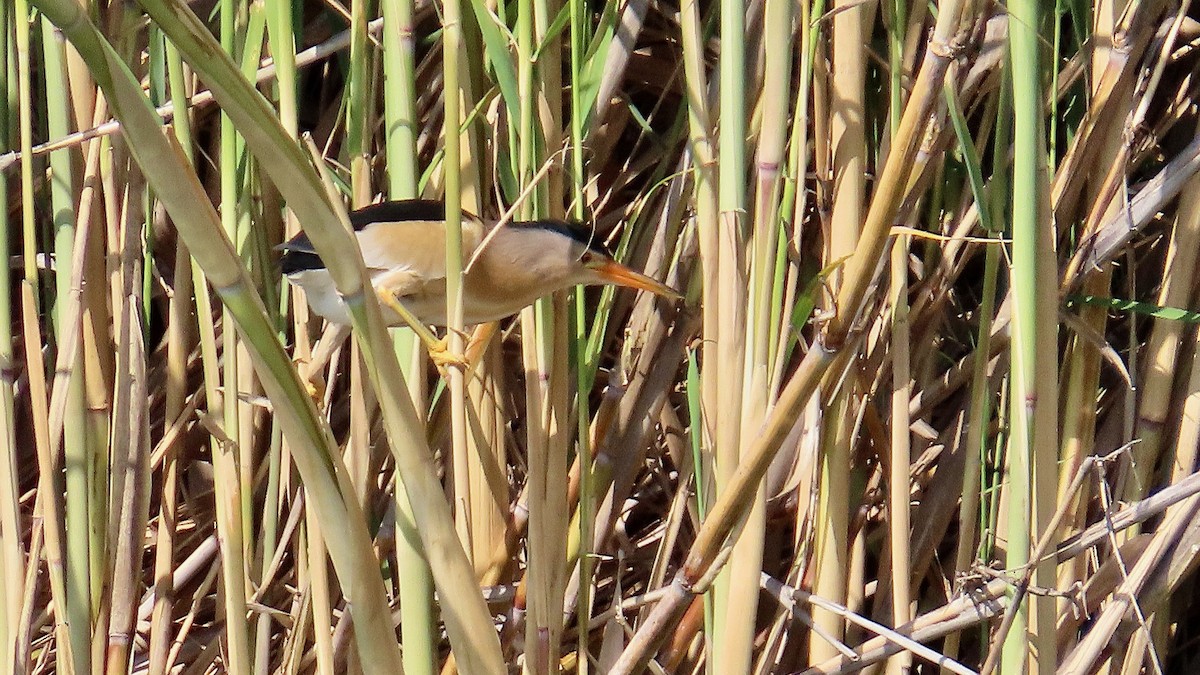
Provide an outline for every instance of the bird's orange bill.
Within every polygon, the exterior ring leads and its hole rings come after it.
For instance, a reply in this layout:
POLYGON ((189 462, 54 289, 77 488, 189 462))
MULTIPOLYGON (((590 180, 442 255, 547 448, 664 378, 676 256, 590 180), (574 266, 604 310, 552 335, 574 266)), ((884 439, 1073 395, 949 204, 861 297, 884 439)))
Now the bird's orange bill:
POLYGON ((643 290, 673 299, 680 299, 682 295, 670 287, 663 284, 652 278, 613 261, 603 261, 592 264, 592 268, 605 282, 609 283, 643 290))

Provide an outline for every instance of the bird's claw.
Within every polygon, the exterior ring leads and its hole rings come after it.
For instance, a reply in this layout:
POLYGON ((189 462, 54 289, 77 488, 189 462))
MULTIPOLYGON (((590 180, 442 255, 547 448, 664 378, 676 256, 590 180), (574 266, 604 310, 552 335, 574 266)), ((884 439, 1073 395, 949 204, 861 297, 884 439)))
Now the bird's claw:
POLYGON ((442 369, 449 368, 456 368, 465 371, 469 366, 469 362, 464 354, 452 352, 449 347, 447 338, 442 338, 426 345, 431 359, 435 365, 442 369))
POLYGON ((293 364, 300 376, 301 383, 307 394, 314 402, 318 410, 322 410, 326 391, 326 384, 321 376, 320 371, 312 367, 311 359, 304 357, 293 358, 293 364))

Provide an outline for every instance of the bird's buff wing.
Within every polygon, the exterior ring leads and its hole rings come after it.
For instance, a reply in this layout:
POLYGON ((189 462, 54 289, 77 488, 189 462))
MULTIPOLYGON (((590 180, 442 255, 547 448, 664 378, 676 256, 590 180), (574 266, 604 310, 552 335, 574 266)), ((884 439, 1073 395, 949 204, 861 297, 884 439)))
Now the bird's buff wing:
MULTIPOLYGON (((378 285, 386 278, 388 287, 401 296, 414 292, 431 282, 443 280, 446 275, 446 228, 444 222, 421 220, 385 221, 372 223, 356 233, 366 266, 378 285)), ((478 220, 463 216, 463 254, 464 264, 483 237, 483 226, 478 220)))

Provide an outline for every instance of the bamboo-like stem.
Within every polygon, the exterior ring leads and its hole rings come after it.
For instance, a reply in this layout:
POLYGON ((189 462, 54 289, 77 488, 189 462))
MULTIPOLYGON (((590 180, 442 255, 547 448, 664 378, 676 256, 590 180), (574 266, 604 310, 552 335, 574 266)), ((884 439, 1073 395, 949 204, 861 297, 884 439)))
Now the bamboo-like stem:
MULTIPOLYGON (((891 345, 892 371, 889 474, 888 479, 889 549, 892 598, 892 626, 900 626, 912 621, 911 600, 910 498, 911 422, 909 403, 911 396, 910 334, 908 288, 909 264, 909 235, 898 235, 893 243, 890 262, 889 297, 892 306, 891 345)), ((889 131, 894 135, 898 129, 903 99, 901 80, 903 73, 903 28, 906 11, 903 0, 893 0, 884 7, 891 28, 889 32, 889 131)), ((889 673, 906 673, 912 666, 912 653, 905 650, 887 664, 889 673)))
MULTIPOLYGON (((280 121, 289 136, 296 136, 298 130, 297 73, 295 35, 291 3, 272 0, 264 5, 267 41, 277 78, 276 92, 280 121)), ((285 489, 286 454, 289 450, 279 426, 275 424, 271 430, 271 442, 268 451, 268 468, 267 485, 262 502, 266 507, 261 524, 261 542, 255 562, 254 578, 262 589, 268 565, 280 551, 278 537, 281 494, 285 489)), ((265 612, 258 617, 254 639, 254 666, 258 675, 265 674, 271 666, 270 658, 272 618, 265 612)), ((292 297, 285 283, 279 307, 285 316, 289 298, 294 309, 296 345, 293 353, 302 359, 311 352, 304 326, 307 319, 307 305, 292 297)), ((285 238, 293 236, 299 228, 293 213, 285 209, 283 233, 285 238)), ((318 657, 325 655, 318 648, 318 657)))
MULTIPOLYGON (((39 499, 34 511, 43 518, 44 554, 49 572, 51 596, 57 608, 69 608, 64 572, 64 524, 60 505, 58 473, 61 469, 61 460, 50 428, 43 339, 39 331, 40 283, 36 259, 38 250, 33 208, 35 200, 33 177, 34 168, 31 153, 35 110, 31 82, 34 72, 31 67, 31 33, 29 7, 25 0, 18 0, 14 5, 17 94, 22 176, 20 185, 23 275, 19 288, 24 358, 28 381, 38 473, 38 493, 47 495, 39 499)), ((34 587, 30 570, 38 568, 37 557, 31 545, 30 560, 35 561, 26 568, 18 617, 13 623, 12 633, 17 643, 14 648, 14 669, 24 670, 30 656, 31 642, 27 633, 31 626, 23 618, 31 613, 34 587)), ((75 662, 70 653, 72 643, 66 630, 67 615, 56 615, 55 637, 68 649, 63 662, 69 669, 75 662)))
MULTIPOLYGON (((575 464, 578 469, 578 539, 579 591, 575 612, 578 619, 576 653, 580 675, 591 675, 590 624, 593 599, 593 584, 596 562, 591 553, 596 513, 596 501, 592 465, 592 446, 590 434, 590 407, 587 394, 590 388, 591 355, 580 347, 588 341, 584 289, 580 287, 575 290, 573 321, 576 362, 576 441, 575 464)), ((570 71, 571 75, 570 126, 572 197, 574 208, 570 216, 580 220, 584 219, 585 191, 584 146, 587 114, 579 84, 583 79, 588 10, 584 0, 568 0, 570 15, 570 71)))
MULTIPOLYGON (((535 305, 536 334, 524 333, 522 344, 532 346, 536 356, 536 372, 526 361, 529 444, 530 529, 526 544, 530 553, 528 619, 526 625, 526 670, 534 672, 556 672, 560 659, 568 551, 561 543, 569 539, 570 509, 567 493, 568 456, 572 427, 569 421, 572 390, 568 341, 569 319, 566 294, 560 293, 535 305)), ((525 187, 534 186, 528 203, 533 214, 555 218, 564 217, 563 173, 556 159, 551 159, 544 183, 535 177, 544 173, 535 169, 546 161, 542 158, 563 145, 563 132, 556 113, 563 108, 562 64, 558 38, 551 36, 551 25, 560 13, 559 0, 532 0, 532 25, 528 53, 532 93, 532 126, 520 128, 523 146, 528 138, 533 162, 517 174, 531 176, 525 187)), ((573 348, 587 352, 587 342, 577 342, 573 348)))
MULTIPOLYGON (((829 225, 828 260, 839 260, 852 253, 858 245, 866 192, 864 172, 867 165, 865 129, 865 57, 860 47, 863 41, 865 8, 850 0, 833 2, 832 45, 830 142, 833 162, 832 210, 829 225)), ((830 413, 823 418, 819 499, 816 516, 816 573, 813 592, 838 603, 847 604, 850 543, 848 536, 850 451, 852 440, 853 415, 850 404, 851 391, 845 387, 825 391, 830 413)), ((836 637, 844 635, 844 621, 834 614, 818 609, 813 612, 814 624, 836 637)), ((811 641, 810 661, 819 662, 835 656, 827 641, 811 641)), ((839 282, 835 274, 834 287, 839 282)))
MULTIPOLYGON (((682 0, 680 21, 689 132, 688 148, 695 175, 694 181, 695 221, 701 267, 701 296, 706 299, 702 306, 702 334, 716 337, 720 326, 717 200, 717 178, 714 159, 715 149, 708 97, 709 84, 706 76, 703 33, 698 1, 682 0)), ((701 423, 691 429, 691 433, 699 437, 701 462, 696 471, 697 480, 714 481, 715 443, 719 385, 717 368, 704 368, 700 373, 699 414, 693 418, 701 423)), ((718 360, 716 341, 706 339, 701 346, 701 357, 707 364, 718 360)), ((715 619, 713 604, 715 593, 709 593, 705 600, 706 622, 711 630, 715 619)), ((713 498, 713 492, 707 482, 697 488, 697 493, 713 498)))
MULTIPOLYGON (((71 668, 78 673, 90 672, 91 600, 88 517, 89 482, 84 417, 85 403, 82 377, 72 377, 69 390, 63 444, 67 499, 65 511, 66 539, 66 607, 59 610, 66 615, 59 618, 70 638, 70 650, 62 656, 72 659, 71 668)), ((45 66, 48 132, 54 136, 65 136, 69 131, 70 104, 66 99, 69 86, 61 34, 44 17, 41 21, 43 58, 45 66)), ((74 202, 74 180, 70 152, 65 151, 51 152, 50 161, 55 260, 73 261, 76 221, 74 202)), ((66 324, 63 309, 71 287, 72 266, 63 264, 56 269, 55 318, 59 343, 64 339, 66 331, 79 329, 78 324, 66 324)), ((81 363, 77 358, 68 368, 77 374, 81 363)))
MULTIPOLYGON (((349 201, 352 208, 360 208, 369 204, 372 196, 371 174, 368 156, 371 143, 371 113, 374 101, 371 97, 368 36, 366 28, 367 0, 354 0, 350 6, 350 43, 347 85, 344 100, 346 130, 343 163, 349 167, 349 201)), ((366 379, 359 345, 350 345, 349 385, 350 430, 343 452, 350 480, 355 484, 355 497, 365 506, 371 504, 371 489, 374 477, 370 476, 370 430, 375 401, 366 379)), ((325 538, 319 523, 309 527, 309 541, 314 635, 317 647, 318 668, 321 675, 332 675, 334 671, 333 617, 332 611, 337 599, 331 585, 325 562, 327 556, 325 538)))
MULTIPOLYGON (((703 32, 699 4, 694 0, 684 0, 680 6, 679 30, 683 51, 684 86, 688 100, 688 146, 691 164, 695 169, 695 226, 701 265, 701 297, 710 299, 702 304, 703 335, 719 335, 721 314, 718 294, 720 269, 716 190, 715 146, 712 120, 709 113, 708 92, 709 88, 702 36, 703 32)), ((700 371, 700 383, 696 411, 699 424, 691 427, 699 456, 695 470, 697 500, 713 500, 716 426, 718 422, 718 368, 705 368, 700 371)), ((704 603, 704 624, 708 630, 707 646, 712 648, 716 617, 714 605, 715 593, 707 593, 704 603)), ((700 348, 705 363, 714 363, 718 358, 718 347, 713 340, 705 340, 700 348)), ((709 501, 701 501, 698 507, 703 514, 708 509, 709 501)))
MULTIPOLYGON (((416 134, 419 122, 415 108, 416 88, 414 71, 413 0, 382 0, 384 45, 383 53, 384 144, 387 156, 388 192, 393 199, 417 197, 416 134)), ((435 672, 437 656, 435 636, 437 627, 433 601, 433 579, 423 553, 411 506, 402 481, 397 479, 394 483, 396 505, 397 543, 397 561, 400 577, 398 593, 400 601, 402 642, 405 672, 415 675, 429 675, 435 672)), ((401 363, 414 402, 421 408, 424 399, 423 350, 411 331, 404 329, 393 330, 394 347, 401 363)))
POLYGON ((314 651, 316 655, 317 671, 318 675, 331 675, 335 674, 332 634, 332 606, 334 601, 330 587, 330 582, 326 567, 328 551, 319 521, 312 509, 305 509, 305 516, 307 548, 304 553, 308 560, 306 579, 310 580, 310 598, 313 629, 314 651))
MULTIPOLYGON (((442 27, 443 67, 443 125, 444 151, 443 168, 446 196, 446 293, 447 341, 451 353, 461 354, 465 347, 463 339, 464 315, 462 288, 463 255, 462 242, 462 144, 459 124, 462 118, 461 110, 460 57, 464 47, 461 6, 458 0, 443 3, 442 27)), ((469 528, 471 505, 465 501, 470 494, 469 483, 465 382, 461 369, 452 369, 447 378, 451 410, 452 467, 455 523, 461 545, 469 553, 472 549, 469 528)))
MULTIPOLYGON (((1047 297, 1043 271, 1053 267, 1053 238, 1049 221, 1042 217, 1041 200, 1046 194, 1041 185, 1045 164, 1041 130, 1038 2, 1022 0, 1009 5, 1014 101, 1014 146, 1012 279, 1013 295, 1013 390, 1010 400, 1013 429, 1009 451, 1007 568, 1018 569, 1029 563, 1030 531, 1042 531, 1046 523, 1042 513, 1053 503, 1057 479, 1054 473, 1057 457, 1055 400, 1057 387, 1046 387, 1056 371, 1056 346, 1056 321, 1044 322, 1044 303, 1054 303, 1054 296, 1047 297)), ((1027 667, 1042 671, 1055 668, 1054 640, 1049 626, 1055 625, 1052 599, 1035 599, 1032 613, 1021 607, 1004 645, 1002 667, 1004 672, 1023 672, 1027 667), (1035 653, 1029 653, 1029 640, 1036 639, 1035 653)), ((1038 584, 1054 585, 1053 566, 1041 564, 1038 574, 1038 584)))
MULTIPOLYGON (((910 515, 910 492, 909 477, 911 460, 909 400, 911 399, 910 336, 908 313, 908 235, 901 235, 896 238, 891 258, 890 294, 892 302, 892 370, 890 456, 888 484, 889 540, 890 547, 893 626, 899 626, 911 621, 910 515)), ((905 669, 911 667, 911 657, 902 655, 889 663, 889 668, 905 669)))
MULTIPOLYGON (((252 667, 245 599, 247 595, 244 552, 244 525, 242 517, 242 486, 238 470, 241 454, 250 452, 249 446, 240 448, 236 443, 247 439, 241 432, 240 418, 242 410, 237 397, 242 383, 237 335, 235 331, 222 331, 222 396, 209 402, 212 408, 223 413, 223 433, 232 437, 227 443, 213 438, 212 449, 215 479, 216 523, 221 550, 222 573, 220 586, 227 629, 225 633, 230 669, 235 672, 250 672, 252 667)), ((226 234, 235 244, 241 240, 239 229, 239 145, 233 121, 223 112, 220 117, 219 163, 220 217, 226 234)), ((222 0, 219 5, 219 31, 222 49, 233 58, 235 47, 246 34, 237 28, 237 12, 233 0, 222 0)), ((225 309, 222 322, 228 324, 231 318, 225 309)))
MULTIPOLYGON (((12 375, 14 360, 12 305, 11 294, 0 298, 0 370, 0 438, 0 459, 3 476, 0 480, 0 563, 4 576, 4 598, 0 612, 0 660, 15 667, 17 626, 20 620, 21 598, 24 594, 23 572, 25 565, 19 509, 18 452, 16 441, 14 379, 12 375)), ((10 101, 18 84, 10 78, 10 24, 25 20, 23 15, 15 15, 15 3, 0 3, 0 94, 10 101)), ((0 260, 10 260, 11 254, 12 224, 7 208, 0 212, 0 260)), ((8 150, 15 116, 9 106, 0 106, 0 152, 8 150)), ((9 265, 0 265, 0 287, 12 288, 12 273, 9 265)), ((8 194, 8 172, 0 172, 0 192, 8 194)))
POLYGON ((349 81, 346 90, 346 150, 349 156, 351 188, 351 202, 354 208, 366 206, 371 200, 370 170, 368 159, 370 144, 371 114, 373 99, 369 98, 371 70, 369 66, 368 51, 367 16, 368 0, 356 0, 351 3, 349 70, 349 81))
POLYGON ((412 198, 417 196, 416 134, 418 122, 415 109, 416 90, 414 70, 413 0, 382 0, 384 48, 382 54, 384 77, 383 91, 385 125, 384 142, 388 157, 387 172, 390 197, 394 199, 412 198))
MULTIPOLYGON (((741 458, 741 426, 743 410, 743 374, 746 342, 747 280, 744 275, 746 138, 745 75, 746 71, 745 4, 729 0, 720 4, 720 33, 723 39, 719 60, 719 149, 717 157, 716 274, 715 296, 705 298, 716 305, 715 361, 705 361, 706 368, 715 368, 715 385, 721 394, 715 409, 714 460, 717 499, 723 496, 741 458)), ((754 543, 762 537, 764 497, 757 497, 745 526, 751 542, 742 548, 739 565, 724 569, 714 585, 713 661, 718 671, 741 672, 747 669, 757 605, 744 600, 755 595, 749 584, 757 585, 757 577, 747 568, 755 566, 755 555, 761 556, 761 548, 754 543)))

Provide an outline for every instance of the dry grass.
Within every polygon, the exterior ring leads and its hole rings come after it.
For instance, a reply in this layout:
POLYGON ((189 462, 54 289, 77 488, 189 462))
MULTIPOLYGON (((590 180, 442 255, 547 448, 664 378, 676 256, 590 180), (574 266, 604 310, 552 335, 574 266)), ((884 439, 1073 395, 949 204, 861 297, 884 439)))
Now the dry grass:
POLYGON ((1074 0, 1046 3, 927 2, 511 2, 196 3, 190 20, 177 0, 96 8, 101 44, 66 0, 18 0, 1 6, 0 184, 4 187, 0 321, 0 569, 0 660, 21 673, 273 673, 480 672, 748 672, 1195 672, 1200 666, 1197 589, 1200 356, 1196 348, 1200 146, 1196 141, 1200 11, 1189 2, 1074 0), (596 288, 558 294, 502 324, 477 372, 442 378, 407 330, 385 335, 339 222, 342 207, 421 194, 492 217, 584 219, 626 262, 687 292, 681 303, 596 288), (311 232, 355 309, 355 340, 338 344, 280 279, 271 247, 300 226, 311 232), (313 375, 325 396, 314 408, 296 374, 313 375), (165 137, 143 98, 172 123, 165 137), (248 77, 274 108, 255 100, 248 77))

